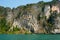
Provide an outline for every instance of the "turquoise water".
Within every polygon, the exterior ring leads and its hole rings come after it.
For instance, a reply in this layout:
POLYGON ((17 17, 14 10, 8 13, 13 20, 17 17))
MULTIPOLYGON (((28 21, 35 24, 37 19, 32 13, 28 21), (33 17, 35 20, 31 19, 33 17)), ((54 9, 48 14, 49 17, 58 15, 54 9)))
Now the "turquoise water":
POLYGON ((48 34, 17 34, 19 35, 11 34, 9 35, 5 34, 0 34, 0 40, 60 40, 60 34, 54 34, 56 35, 48 34))

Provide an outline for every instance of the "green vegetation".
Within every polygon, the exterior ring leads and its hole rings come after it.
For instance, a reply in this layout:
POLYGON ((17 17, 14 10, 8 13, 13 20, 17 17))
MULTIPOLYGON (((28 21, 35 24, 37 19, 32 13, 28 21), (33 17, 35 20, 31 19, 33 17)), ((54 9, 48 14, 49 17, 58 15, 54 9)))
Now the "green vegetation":
POLYGON ((13 28, 13 31, 8 31, 5 33, 10 34, 31 34, 31 32, 30 32, 24 28, 22 27, 23 28, 19 28, 15 27, 17 28, 13 28))
POLYGON ((1 18, 0 21, 0 33, 2 33, 7 32, 9 28, 6 24, 6 22, 5 18, 1 18))

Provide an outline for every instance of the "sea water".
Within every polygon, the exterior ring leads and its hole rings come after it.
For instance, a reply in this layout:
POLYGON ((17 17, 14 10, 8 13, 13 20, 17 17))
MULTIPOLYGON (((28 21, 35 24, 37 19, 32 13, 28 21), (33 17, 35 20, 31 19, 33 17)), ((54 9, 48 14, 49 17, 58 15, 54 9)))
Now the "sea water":
POLYGON ((60 40, 60 34, 0 34, 0 40, 60 40))

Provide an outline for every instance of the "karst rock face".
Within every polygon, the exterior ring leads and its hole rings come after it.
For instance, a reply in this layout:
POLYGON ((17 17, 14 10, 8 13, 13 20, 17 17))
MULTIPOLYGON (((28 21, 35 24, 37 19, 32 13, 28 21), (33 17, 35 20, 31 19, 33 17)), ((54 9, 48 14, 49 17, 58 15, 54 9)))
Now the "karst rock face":
POLYGON ((12 9, 8 7, 5 8, 5 7, 0 6, 0 20, 4 17, 6 20, 6 25, 9 25, 10 26, 9 31, 13 31, 14 26, 15 27, 19 28, 23 28, 27 29, 27 30, 32 32, 35 33, 44 33, 48 30, 49 30, 49 24, 53 25, 52 24, 54 25, 50 28, 53 29, 49 31, 52 32, 51 31, 53 32, 58 31, 56 32, 60 33, 60 16, 55 16, 58 15, 60 15, 60 1, 58 1, 58 2, 54 4, 53 2, 48 2, 44 3, 46 2, 41 2, 34 4, 28 4, 25 6, 20 6, 16 8, 12 8, 12 9), (52 19, 51 17, 52 14, 52 19), (51 5, 51 3, 52 3, 52 4, 51 5), (56 14, 57 15, 55 15, 55 14, 56 14), (54 21, 53 22, 53 20, 54 20, 54 21))

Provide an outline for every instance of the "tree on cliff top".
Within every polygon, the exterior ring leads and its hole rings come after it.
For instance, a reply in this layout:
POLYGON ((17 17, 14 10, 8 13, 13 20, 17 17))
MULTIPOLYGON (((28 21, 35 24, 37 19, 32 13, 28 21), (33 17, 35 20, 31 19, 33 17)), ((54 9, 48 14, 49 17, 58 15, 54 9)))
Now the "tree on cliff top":
POLYGON ((56 3, 57 2, 60 0, 51 0, 56 3))

